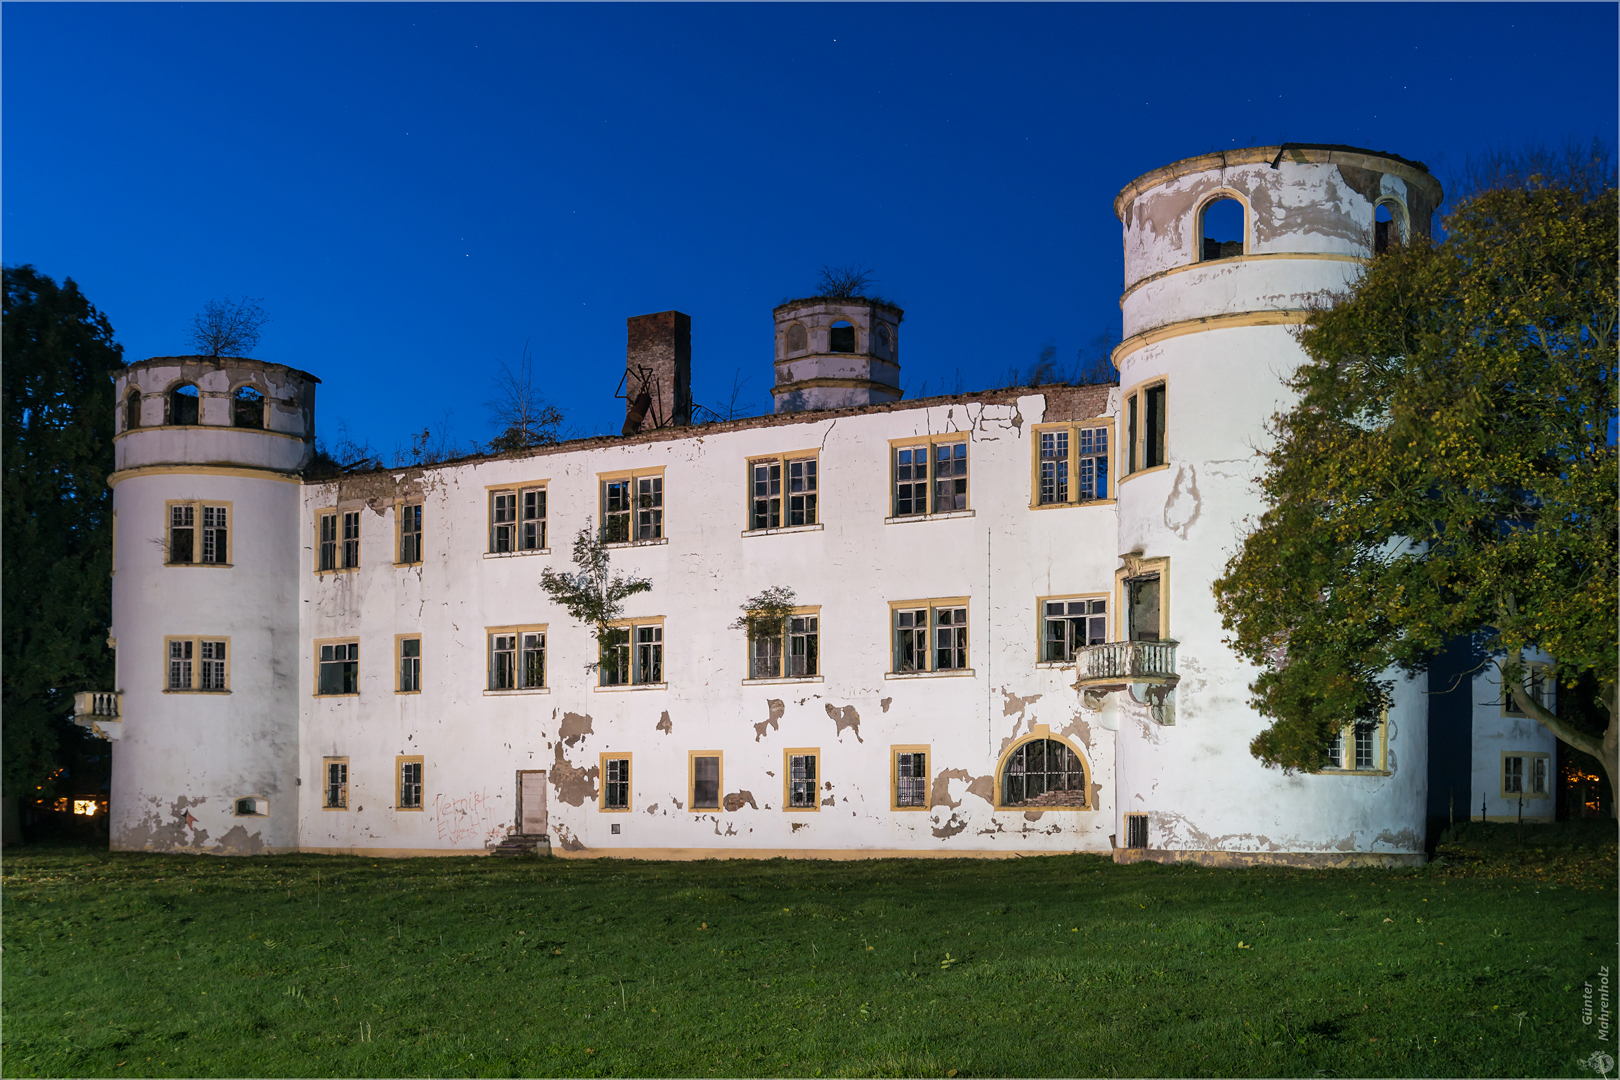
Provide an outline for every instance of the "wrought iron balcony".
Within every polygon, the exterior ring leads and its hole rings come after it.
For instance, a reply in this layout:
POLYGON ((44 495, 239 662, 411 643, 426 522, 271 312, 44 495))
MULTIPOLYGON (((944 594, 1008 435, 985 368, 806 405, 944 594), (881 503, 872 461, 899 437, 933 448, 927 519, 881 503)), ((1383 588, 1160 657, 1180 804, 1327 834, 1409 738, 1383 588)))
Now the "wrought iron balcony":
POLYGON ((121 706, 122 693, 116 692, 103 692, 87 691, 74 694, 74 722, 99 737, 111 740, 120 738, 122 717, 121 706))
POLYGON ((1127 684, 1141 684, 1172 687, 1179 681, 1175 669, 1175 653, 1177 642, 1169 640, 1109 642, 1077 649, 1075 655, 1077 679, 1074 685, 1076 689, 1110 687, 1122 689, 1127 684))

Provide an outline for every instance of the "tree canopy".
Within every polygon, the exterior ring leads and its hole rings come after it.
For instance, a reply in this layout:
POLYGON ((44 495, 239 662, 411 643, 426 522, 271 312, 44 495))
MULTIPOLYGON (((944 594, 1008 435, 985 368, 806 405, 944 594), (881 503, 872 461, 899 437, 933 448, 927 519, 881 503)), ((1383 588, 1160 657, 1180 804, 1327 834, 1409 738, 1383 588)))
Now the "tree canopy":
POLYGON ((259 343, 264 325, 270 319, 258 301, 245 297, 236 299, 210 300, 193 320, 190 342, 199 354, 213 357, 228 356, 247 357, 259 343))
POLYGON ((1374 260, 1353 294, 1314 314, 1299 335, 1308 359, 1291 378, 1298 404, 1276 418, 1260 484, 1268 506, 1213 588, 1233 648, 1263 669, 1251 687, 1254 705, 1273 723, 1250 744, 1252 753, 1267 764, 1308 771, 1322 767, 1330 734, 1350 722, 1374 720, 1389 701, 1391 669, 1417 674, 1448 641, 1468 636, 1497 664, 1518 707, 1568 743, 1599 758, 1613 781, 1616 767, 1617 485, 1616 443, 1617 203, 1612 180, 1595 190, 1546 185, 1533 178, 1521 187, 1480 192, 1447 217, 1444 244, 1417 239, 1374 260), (1530 647, 1552 654, 1562 688, 1597 685, 1597 702, 1549 713, 1526 692, 1521 652, 1530 647), (1600 717, 1596 725, 1573 718, 1582 711, 1600 717))
POLYGON ((3 790, 6 797, 50 793, 63 765, 85 753, 85 735, 69 721, 74 691, 113 689, 114 668, 106 640, 110 618, 111 496, 106 481, 113 468, 114 399, 109 379, 124 364, 109 321, 82 295, 70 277, 61 284, 25 265, 4 268, 4 304, 0 324, 4 419, 3 540, 5 556, 0 565, 0 593, 3 597, 3 790))

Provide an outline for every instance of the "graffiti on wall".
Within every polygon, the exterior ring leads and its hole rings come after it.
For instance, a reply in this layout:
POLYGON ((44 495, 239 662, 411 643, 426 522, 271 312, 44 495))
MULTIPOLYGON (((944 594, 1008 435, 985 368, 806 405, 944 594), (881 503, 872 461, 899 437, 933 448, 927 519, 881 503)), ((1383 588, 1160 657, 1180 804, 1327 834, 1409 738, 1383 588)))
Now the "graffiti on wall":
POLYGON ((438 838, 457 846, 464 841, 475 840, 481 844, 492 829, 499 829, 495 805, 486 788, 462 798, 449 797, 441 793, 435 796, 434 807, 438 838))

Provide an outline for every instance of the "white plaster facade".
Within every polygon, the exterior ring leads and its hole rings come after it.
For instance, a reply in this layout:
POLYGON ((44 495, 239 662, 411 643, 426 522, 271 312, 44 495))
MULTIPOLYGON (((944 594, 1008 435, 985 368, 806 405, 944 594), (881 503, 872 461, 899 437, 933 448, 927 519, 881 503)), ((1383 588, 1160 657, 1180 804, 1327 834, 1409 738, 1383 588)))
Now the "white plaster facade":
MULTIPOLYGON (((1371 765, 1309 776, 1262 768, 1247 747, 1264 722, 1247 704, 1252 671, 1227 650, 1209 589, 1256 511, 1254 454, 1300 355, 1289 329, 1320 296, 1344 289, 1373 253, 1375 203, 1390 202, 1404 227, 1425 230, 1440 189, 1418 166, 1361 150, 1271 147, 1188 160, 1139 178, 1116 201, 1126 244, 1119 386, 1006 390, 913 402, 876 398, 746 420, 580 441, 535 452, 316 480, 302 477, 313 436, 313 376, 251 361, 153 360, 131 366, 116 386, 160 394, 184 377, 223 395, 244 379, 270 380, 274 433, 232 430, 222 405, 204 406, 200 427, 170 429, 148 401, 142 428, 119 435, 114 623, 124 708, 114 752, 112 846, 214 851, 295 850, 384 854, 482 852, 517 828, 520 773, 545 772, 546 830, 557 853, 656 856, 1008 855, 1068 851, 1217 862, 1408 862, 1422 859, 1428 786, 1425 680, 1401 682, 1371 765), (654 582, 624 613, 662 626, 663 677, 648 687, 600 687, 592 636, 540 589, 542 567, 568 571, 574 532, 603 515, 604 475, 662 476, 662 535, 614 549, 615 567, 654 582), (1073 664, 1042 662, 1042 599, 1092 597, 1106 602, 1108 641, 1127 638, 1126 579, 1158 573, 1160 636, 1173 642, 1178 679, 1090 681, 1073 664), (751 681, 745 633, 730 626, 744 601, 771 586, 787 586, 820 617, 820 669, 814 678, 751 681), (1040 435, 1051 422, 1109 431, 1106 497, 1052 507, 1038 500, 1040 435), (932 439, 967 443, 967 509, 910 518, 896 513, 896 448, 932 439), (949 599, 967 612, 967 670, 896 675, 895 603, 949 599), (1086 775, 1084 807, 1002 807, 1007 754, 1029 739, 1057 740, 1078 754, 1086 775), (814 525, 749 531, 749 462, 770 455, 817 460, 820 504, 814 525), (234 552, 229 567, 167 566, 162 542, 170 500, 231 499, 234 552), (164 636, 229 634, 232 638, 229 694, 164 692, 164 636), (545 488, 548 547, 518 554, 491 552, 491 489, 545 488), (490 630, 545 628, 545 688, 490 691, 490 630), (1246 206, 1243 255, 1200 261, 1199 215, 1210 198, 1225 194, 1246 206), (358 513, 358 567, 320 570, 319 519, 358 513), (317 694, 321 643, 359 644, 355 694, 317 694), (926 806, 896 808, 893 748, 927 748, 926 806), (785 808, 785 750, 818 754, 817 808, 785 808), (690 808, 692 754, 720 755, 722 808, 690 808), (421 503, 423 559, 399 565, 400 504, 421 503), (605 757, 630 760, 629 807, 612 811, 602 799, 605 757), (420 692, 398 693, 399 636, 421 638, 420 692), (397 807, 401 759, 422 758, 422 808, 397 807), (346 759, 346 806, 323 807, 323 763, 346 759), (245 820, 234 812, 240 798, 264 799, 266 815, 245 820), (1145 847, 1125 847, 1134 827, 1126 815, 1146 815, 1145 847), (1145 409, 1165 420, 1155 462, 1145 409)), ((804 355, 826 352, 827 327, 846 310, 801 301, 778 310, 776 368, 789 384, 829 374, 795 367, 784 336, 795 320, 809 325, 804 355)), ((897 367, 899 310, 880 305, 855 316, 860 382, 897 367), (881 349, 870 342, 880 315, 890 336, 881 349)))

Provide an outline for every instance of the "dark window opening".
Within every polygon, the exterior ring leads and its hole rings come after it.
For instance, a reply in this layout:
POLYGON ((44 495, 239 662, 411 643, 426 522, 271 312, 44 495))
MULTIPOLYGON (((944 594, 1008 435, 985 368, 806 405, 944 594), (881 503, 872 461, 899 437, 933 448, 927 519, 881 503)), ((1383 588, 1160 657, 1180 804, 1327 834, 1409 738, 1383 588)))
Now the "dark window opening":
POLYGON ((199 423, 199 405, 200 401, 197 388, 189 384, 183 384, 172 391, 169 396, 169 423, 173 425, 195 425, 199 423))
POLYGON ((1398 246, 1404 242, 1403 229, 1392 205, 1386 202, 1378 204, 1375 209, 1374 234, 1374 254, 1384 254, 1392 247, 1398 246))
POLYGON ((129 395, 126 402, 126 429, 131 430, 141 426, 141 413, 142 397, 139 391, 132 391, 129 395))
POLYGON ((1230 198, 1222 198, 1207 204, 1202 214, 1200 225, 1200 233, 1202 240, 1201 260, 1213 260, 1241 256, 1244 252, 1244 209, 1242 203, 1230 198))
POLYGON ((323 695, 336 694, 356 694, 358 690, 358 642, 321 646, 318 693, 323 695))
POLYGON ((720 758, 716 756, 701 756, 693 758, 693 776, 692 809, 720 809, 719 789, 720 785, 720 758))
POLYGON ((829 331, 829 351, 836 353, 852 353, 856 351, 856 342, 855 327, 846 321, 840 321, 833 324, 829 331))
POLYGON ((1148 388, 1145 395, 1146 428, 1144 442, 1144 468, 1153 468, 1165 464, 1166 390, 1164 385, 1148 388))
POLYGON ((1082 807, 1086 805, 1084 768, 1078 754, 1058 740, 1036 739, 1022 745, 1013 752, 1002 778, 1002 801, 1004 806, 1045 806, 1082 807))
POLYGON ((237 816, 260 816, 266 812, 261 808, 260 800, 252 798, 235 799, 235 812, 237 816))
POLYGON ((265 404, 263 395, 250 387, 243 387, 238 389, 233 396, 233 427, 263 429, 265 425, 265 404))
POLYGON ((1127 438, 1128 450, 1128 464, 1127 473, 1135 473, 1138 469, 1138 399, 1136 395, 1132 395, 1128 402, 1127 438))
POLYGON ((1160 641, 1160 607, 1161 601, 1160 578, 1156 575, 1128 579, 1126 583, 1128 594, 1129 620, 1129 641, 1160 641))
POLYGON ((1135 849, 1146 849, 1148 845, 1148 819, 1146 814, 1126 814, 1125 818, 1126 824, 1126 848, 1135 849))

